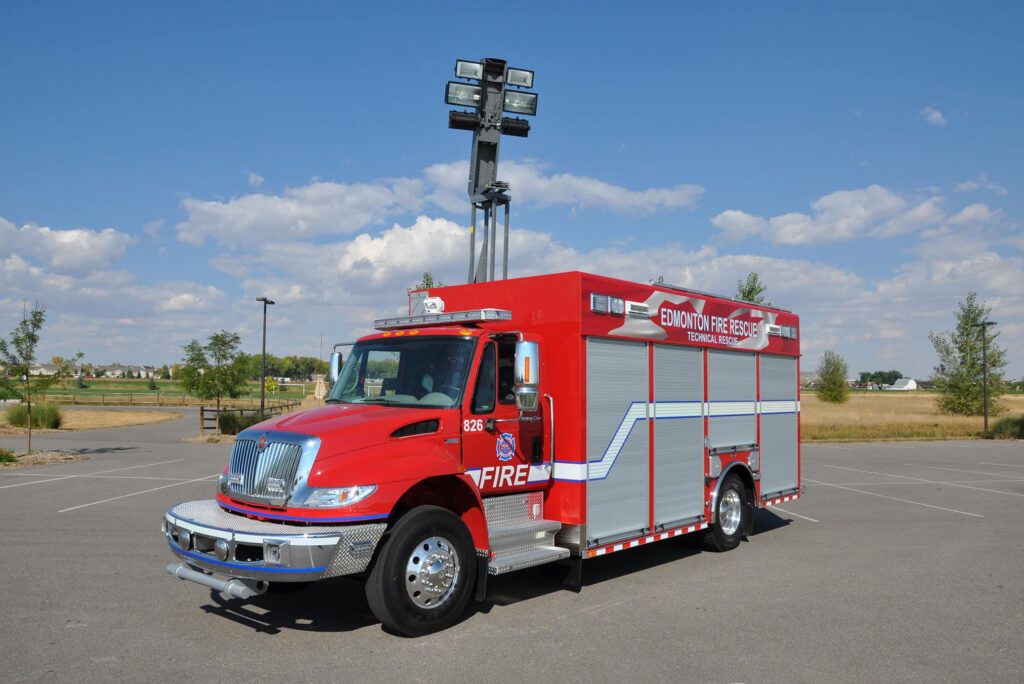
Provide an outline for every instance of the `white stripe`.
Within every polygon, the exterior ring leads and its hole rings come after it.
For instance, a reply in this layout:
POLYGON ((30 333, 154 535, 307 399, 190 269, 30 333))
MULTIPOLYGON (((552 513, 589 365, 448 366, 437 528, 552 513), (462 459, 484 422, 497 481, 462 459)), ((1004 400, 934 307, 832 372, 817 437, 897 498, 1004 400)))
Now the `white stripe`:
POLYGON ((712 417, 727 415, 755 415, 756 401, 713 401, 709 402, 708 415, 712 417))
POLYGON ((647 402, 633 402, 628 409, 600 460, 590 464, 589 474, 591 479, 603 479, 607 475, 618 456, 635 423, 639 420, 647 418, 647 402))
POLYGON ((576 463, 556 461, 554 465, 554 478, 560 480, 565 480, 582 482, 587 480, 587 474, 588 464, 584 463, 576 463))
POLYGON ((792 401, 771 400, 773 401, 760 401, 760 412, 764 414, 793 413, 797 411, 797 401, 792 401))
POLYGON ((551 472, 552 468, 550 464, 544 464, 542 465, 530 465, 527 481, 531 483, 547 481, 551 478, 551 472))
POLYGON ((663 402, 655 402, 653 405, 655 419, 666 418, 699 417, 703 416, 702 406, 702 402, 682 402, 667 401, 663 402))

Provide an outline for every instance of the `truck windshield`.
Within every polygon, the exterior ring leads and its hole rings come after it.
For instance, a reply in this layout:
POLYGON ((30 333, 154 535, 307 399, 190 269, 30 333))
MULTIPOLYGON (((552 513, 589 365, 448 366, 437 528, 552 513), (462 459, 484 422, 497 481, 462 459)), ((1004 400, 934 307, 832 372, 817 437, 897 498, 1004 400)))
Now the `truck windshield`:
POLYGON ((410 336, 406 337, 381 338, 355 343, 327 399, 328 403, 374 403, 397 406, 447 408, 458 406, 462 399, 476 338, 467 336, 410 336))

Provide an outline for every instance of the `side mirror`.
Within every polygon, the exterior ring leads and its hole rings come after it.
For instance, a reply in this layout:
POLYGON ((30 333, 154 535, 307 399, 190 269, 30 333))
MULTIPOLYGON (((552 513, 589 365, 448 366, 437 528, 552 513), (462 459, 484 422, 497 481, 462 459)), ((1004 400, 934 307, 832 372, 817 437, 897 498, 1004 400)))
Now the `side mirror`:
POLYGON ((337 351, 331 352, 327 377, 329 384, 334 385, 339 378, 342 366, 342 354, 337 351))
POLYGON ((521 340, 516 343, 514 376, 516 408, 522 411, 536 411, 539 401, 540 365, 538 342, 521 340))

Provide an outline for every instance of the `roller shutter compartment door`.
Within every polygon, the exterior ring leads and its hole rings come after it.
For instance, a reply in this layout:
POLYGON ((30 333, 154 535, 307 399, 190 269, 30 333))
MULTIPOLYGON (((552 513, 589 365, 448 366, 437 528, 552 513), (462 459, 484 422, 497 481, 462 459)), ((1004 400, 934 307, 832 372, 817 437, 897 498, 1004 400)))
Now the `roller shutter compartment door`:
POLYGON ((756 405, 756 365, 754 353, 708 350, 709 443, 711 448, 752 444, 757 442, 756 405))
POLYGON ((646 343, 597 339, 589 338, 587 344, 587 380, 586 399, 588 480, 587 491, 587 539, 605 541, 640 533, 648 526, 648 463, 649 453, 648 420, 648 356, 646 343))
POLYGON ((697 348, 656 345, 654 351, 654 394, 655 402, 653 407, 655 444, 654 455, 654 509, 656 526, 666 526, 701 516, 703 512, 704 486, 704 429, 702 415, 703 389, 703 352, 697 348))
POLYGON ((797 365, 795 357, 762 355, 760 361, 761 407, 761 449, 760 453, 762 497, 779 492, 795 489, 797 485, 798 434, 797 415, 797 365))

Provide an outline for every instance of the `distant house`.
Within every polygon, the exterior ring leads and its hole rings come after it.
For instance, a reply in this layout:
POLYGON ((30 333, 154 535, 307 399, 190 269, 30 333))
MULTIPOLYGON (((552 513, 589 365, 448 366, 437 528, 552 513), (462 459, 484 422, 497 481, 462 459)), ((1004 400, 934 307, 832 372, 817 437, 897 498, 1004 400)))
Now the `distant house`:
POLYGON ((909 378, 902 378, 897 380, 893 385, 884 387, 886 390, 897 391, 908 391, 917 390, 918 386, 916 380, 909 378))
POLYGON ((29 375, 34 376, 51 376, 55 375, 59 372, 59 368, 52 364, 33 364, 29 369, 29 375))
POLYGON ((818 373, 812 371, 810 372, 800 372, 800 384, 804 387, 815 387, 819 379, 818 373))

